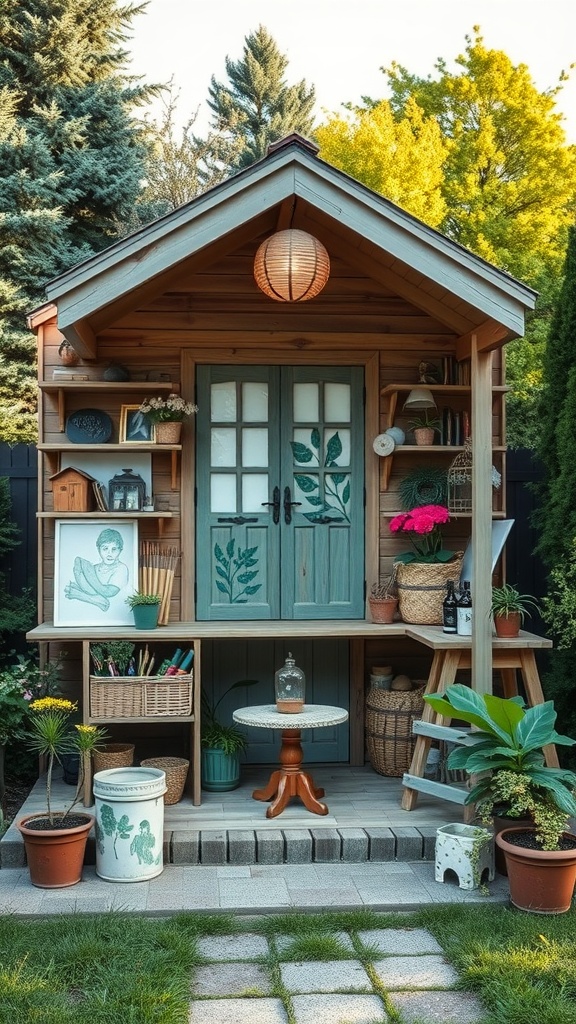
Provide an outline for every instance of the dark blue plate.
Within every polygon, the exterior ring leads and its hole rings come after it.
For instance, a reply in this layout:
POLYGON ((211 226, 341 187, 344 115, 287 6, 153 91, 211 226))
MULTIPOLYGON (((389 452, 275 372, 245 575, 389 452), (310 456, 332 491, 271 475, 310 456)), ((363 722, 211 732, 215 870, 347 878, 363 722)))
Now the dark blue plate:
POLYGON ((66 434, 69 440, 74 443, 91 444, 105 443, 110 439, 113 427, 111 418, 105 412, 95 409, 81 409, 69 415, 66 422, 66 434))

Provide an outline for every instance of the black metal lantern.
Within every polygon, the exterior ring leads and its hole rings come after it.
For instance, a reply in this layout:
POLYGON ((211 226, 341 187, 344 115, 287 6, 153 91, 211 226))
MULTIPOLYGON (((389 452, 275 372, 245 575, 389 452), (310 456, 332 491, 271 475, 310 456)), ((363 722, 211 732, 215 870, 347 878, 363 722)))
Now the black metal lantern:
POLYGON ((115 475, 109 482, 109 506, 111 511, 138 511, 143 508, 146 491, 146 484, 142 477, 133 473, 130 467, 115 475))

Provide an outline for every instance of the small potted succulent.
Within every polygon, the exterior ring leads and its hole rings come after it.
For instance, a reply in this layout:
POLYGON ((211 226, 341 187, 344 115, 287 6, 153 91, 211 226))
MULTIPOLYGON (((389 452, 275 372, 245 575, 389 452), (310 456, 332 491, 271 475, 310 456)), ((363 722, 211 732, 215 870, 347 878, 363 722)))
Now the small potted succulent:
POLYGON ((408 425, 413 432, 417 446, 431 446, 434 442, 434 435, 441 430, 441 421, 437 418, 430 418, 428 415, 428 410, 424 409, 422 416, 416 417, 411 420, 408 425))
POLYGON ((493 616, 495 632, 497 636, 506 638, 517 637, 526 616, 530 614, 529 609, 540 611, 537 601, 530 595, 521 594, 513 585, 506 583, 499 587, 493 587, 492 594, 491 612, 493 616))
POLYGON ((397 610, 398 602, 398 596, 396 580, 397 573, 397 569, 395 566, 392 573, 386 577, 382 578, 381 582, 372 586, 369 598, 369 605, 371 617, 374 623, 390 624, 394 621, 394 617, 397 610))
POLYGON ((132 610, 134 618, 135 628, 144 630, 149 629, 153 629, 157 627, 162 596, 158 594, 151 594, 138 591, 127 597, 126 602, 132 610))

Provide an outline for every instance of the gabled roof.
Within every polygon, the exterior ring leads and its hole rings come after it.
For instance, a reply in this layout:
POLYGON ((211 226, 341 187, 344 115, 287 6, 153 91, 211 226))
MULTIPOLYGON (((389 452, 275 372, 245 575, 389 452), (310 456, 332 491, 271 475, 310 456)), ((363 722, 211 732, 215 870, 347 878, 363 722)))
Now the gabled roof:
MULTIPOLYGON (((78 349, 89 349, 95 334, 90 324, 92 316, 102 325, 102 311, 157 281, 160 294, 172 274, 192 257, 217 258, 228 238, 231 247, 262 231, 263 214, 277 215, 287 201, 296 201, 317 213, 326 226, 326 239, 316 232, 330 252, 330 238, 355 236, 362 245, 371 247, 371 258, 364 265, 377 267, 379 252, 388 265, 403 267, 442 288, 445 295, 477 312, 473 320, 479 325, 490 321, 502 326, 506 339, 523 333, 525 309, 534 307, 536 292, 452 241, 386 199, 318 158, 308 142, 295 135, 274 146, 266 157, 165 216, 130 235, 51 281, 46 288, 48 301, 58 306, 58 327, 78 349)), ((350 263, 355 263, 354 247, 350 251, 350 263)), ((402 294, 402 272, 397 289, 402 294)))

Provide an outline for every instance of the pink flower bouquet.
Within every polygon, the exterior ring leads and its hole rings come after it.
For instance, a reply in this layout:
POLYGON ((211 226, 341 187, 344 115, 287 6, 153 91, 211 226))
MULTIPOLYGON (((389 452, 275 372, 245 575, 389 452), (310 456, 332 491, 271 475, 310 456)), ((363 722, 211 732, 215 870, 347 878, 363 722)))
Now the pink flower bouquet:
POLYGON ((442 537, 440 526, 450 521, 450 514, 447 507, 439 505, 424 505, 398 515, 391 520, 389 527, 392 533, 410 533, 413 550, 397 555, 394 560, 406 564, 415 562, 428 563, 444 563, 453 558, 454 552, 442 548, 442 537))

